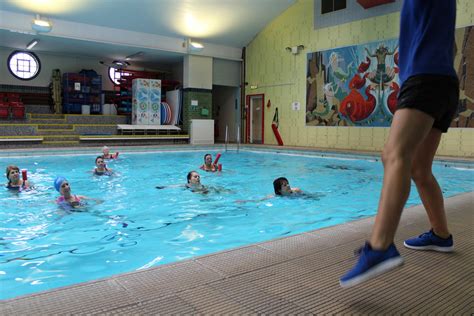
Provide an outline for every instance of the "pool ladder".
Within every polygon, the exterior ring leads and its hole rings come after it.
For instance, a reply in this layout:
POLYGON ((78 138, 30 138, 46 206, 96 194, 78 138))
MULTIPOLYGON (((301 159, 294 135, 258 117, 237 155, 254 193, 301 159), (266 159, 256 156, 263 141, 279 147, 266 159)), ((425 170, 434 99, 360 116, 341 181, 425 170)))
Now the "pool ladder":
MULTIPOLYGON (((237 146, 236 149, 237 153, 239 152, 240 146, 240 127, 239 125, 237 126, 236 141, 237 146)), ((229 138, 228 133, 228 125, 226 125, 225 136, 225 150, 227 153, 228 149, 229 138)))

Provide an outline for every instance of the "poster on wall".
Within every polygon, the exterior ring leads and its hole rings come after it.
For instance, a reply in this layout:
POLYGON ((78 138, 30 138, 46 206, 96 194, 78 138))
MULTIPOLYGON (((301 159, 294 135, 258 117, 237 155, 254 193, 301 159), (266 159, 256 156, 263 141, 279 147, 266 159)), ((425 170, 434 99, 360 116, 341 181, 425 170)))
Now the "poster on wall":
MULTIPOLYGON (((399 90, 398 67, 398 39, 387 40, 311 53, 307 53, 306 94, 306 126, 355 126, 386 127, 390 126, 397 103, 397 95, 399 90)), ((452 127, 474 127, 474 73, 473 35, 472 26, 456 30, 456 42, 457 50, 455 65, 460 81, 460 99, 458 111, 452 123, 452 127)))

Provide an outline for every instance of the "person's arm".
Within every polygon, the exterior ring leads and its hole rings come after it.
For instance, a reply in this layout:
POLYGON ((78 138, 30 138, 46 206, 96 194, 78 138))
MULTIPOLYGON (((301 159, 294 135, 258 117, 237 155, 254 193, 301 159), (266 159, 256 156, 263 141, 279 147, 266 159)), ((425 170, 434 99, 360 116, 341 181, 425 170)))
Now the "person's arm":
POLYGON ((104 200, 95 198, 91 198, 86 196, 80 195, 78 195, 76 196, 82 200, 88 200, 96 202, 96 204, 100 204, 104 202, 104 200))
POLYGON ((378 57, 375 55, 376 54, 372 55, 367 48, 366 46, 365 49, 369 57, 378 57))
POLYGON ((239 203, 242 204, 240 203, 255 202, 259 202, 267 200, 275 197, 275 195, 268 195, 260 199, 250 200, 237 200, 234 202, 239 203))
POLYGON ((393 50, 392 52, 388 52, 387 55, 393 55, 396 51, 398 48, 398 43, 393 50))

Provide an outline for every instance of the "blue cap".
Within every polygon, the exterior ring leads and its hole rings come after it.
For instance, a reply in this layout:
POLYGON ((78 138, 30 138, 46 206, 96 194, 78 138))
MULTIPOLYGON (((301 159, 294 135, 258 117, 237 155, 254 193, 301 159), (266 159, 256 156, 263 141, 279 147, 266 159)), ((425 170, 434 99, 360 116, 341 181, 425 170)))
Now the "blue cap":
POLYGON ((60 192, 60 188, 63 182, 67 180, 63 177, 61 176, 59 176, 55 179, 54 184, 54 186, 57 191, 60 192))

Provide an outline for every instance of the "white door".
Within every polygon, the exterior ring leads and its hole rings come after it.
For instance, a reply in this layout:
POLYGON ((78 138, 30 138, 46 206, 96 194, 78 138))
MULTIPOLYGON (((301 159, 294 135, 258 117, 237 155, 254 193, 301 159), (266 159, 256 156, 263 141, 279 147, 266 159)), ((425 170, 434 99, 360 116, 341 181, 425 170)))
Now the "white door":
POLYGON ((250 143, 257 144, 263 144, 262 134, 262 130, 263 108, 263 96, 251 96, 250 99, 250 120, 251 124, 250 129, 250 143))

